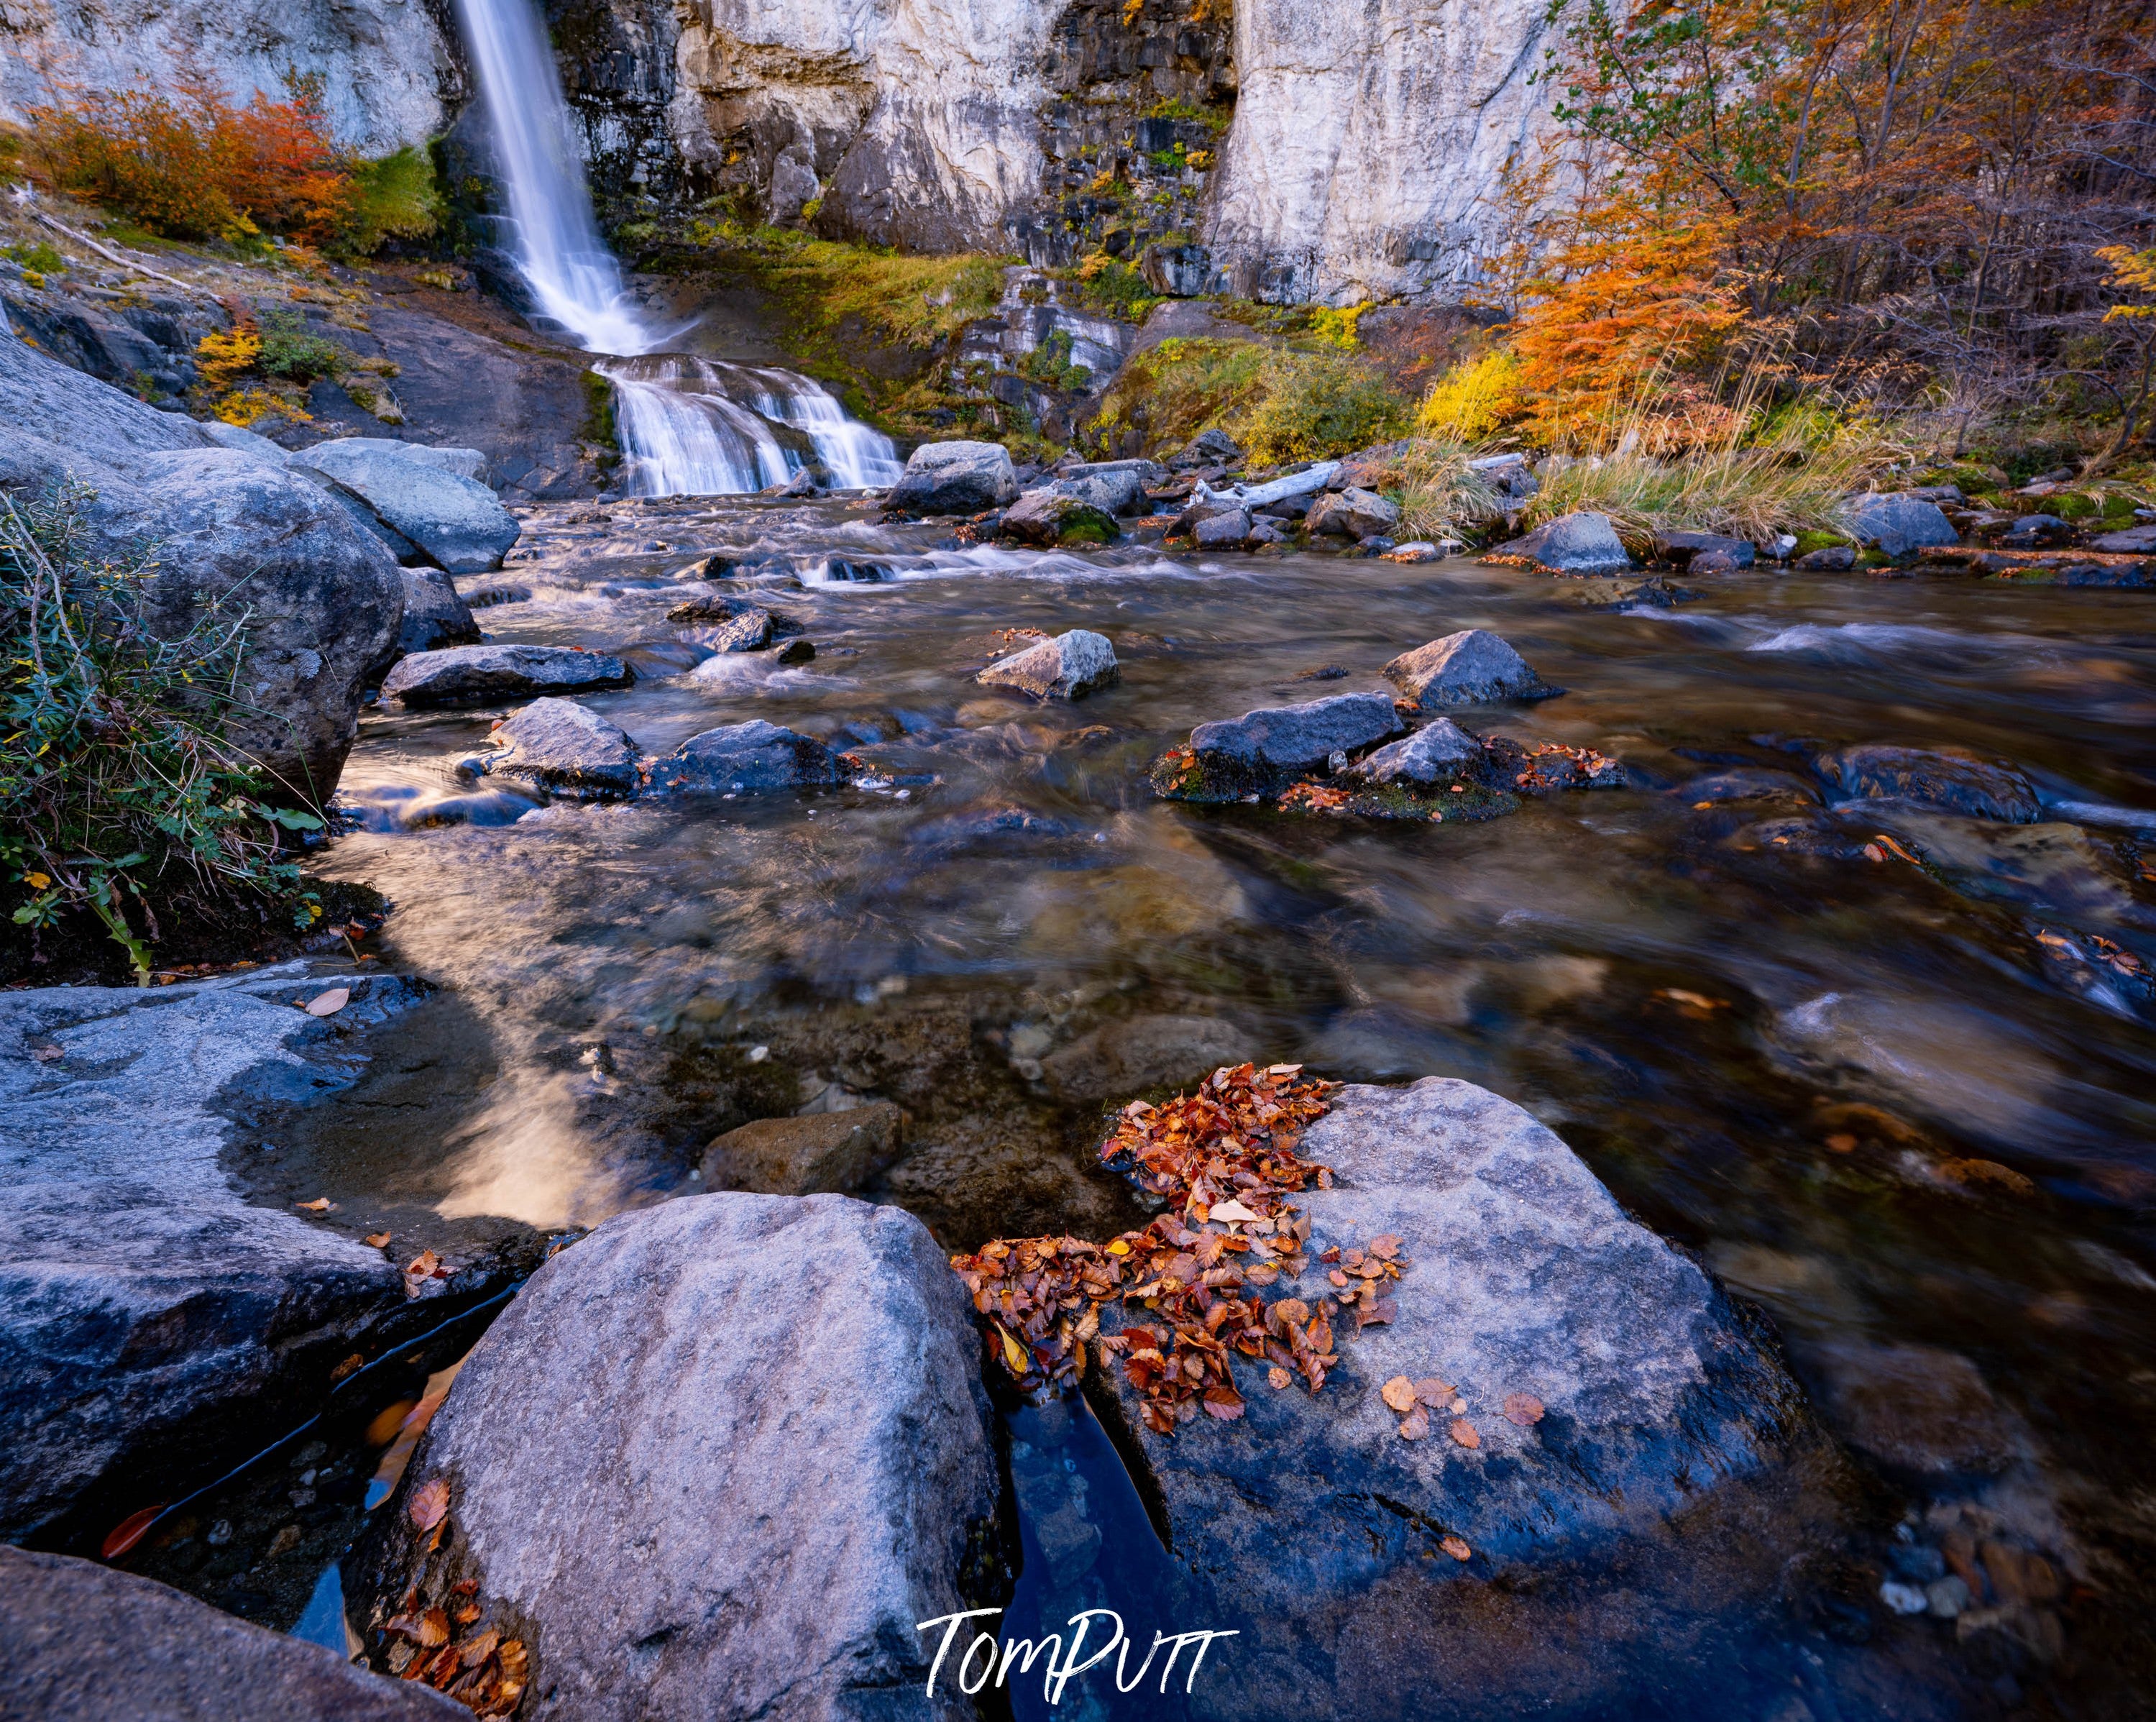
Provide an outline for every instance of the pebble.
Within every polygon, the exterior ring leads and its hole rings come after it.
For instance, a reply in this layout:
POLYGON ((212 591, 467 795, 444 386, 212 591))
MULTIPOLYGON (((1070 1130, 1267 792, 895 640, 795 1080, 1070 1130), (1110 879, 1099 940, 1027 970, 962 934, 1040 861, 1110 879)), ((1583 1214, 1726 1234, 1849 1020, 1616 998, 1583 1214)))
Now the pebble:
POLYGON ((1924 1613, 1929 1606, 1926 1590, 1913 1585, 1889 1580, 1881 1585, 1879 1593, 1881 1599, 1892 1611, 1897 1615, 1909 1616, 1924 1613))
POLYGON ((1969 1608, 1973 1601, 1969 1586, 1958 1575, 1949 1575, 1925 1586, 1923 1592, 1928 1611, 1933 1616, 1943 1619, 1954 1619, 1969 1608))

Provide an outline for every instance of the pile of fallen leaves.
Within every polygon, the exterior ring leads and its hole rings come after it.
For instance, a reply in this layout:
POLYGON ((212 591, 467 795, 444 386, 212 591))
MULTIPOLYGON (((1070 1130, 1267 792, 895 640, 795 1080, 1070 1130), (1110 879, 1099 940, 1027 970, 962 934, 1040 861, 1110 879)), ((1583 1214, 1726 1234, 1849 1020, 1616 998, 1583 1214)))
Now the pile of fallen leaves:
POLYGON ((1233 1353, 1267 1365, 1270 1385, 1283 1390, 1298 1377, 1315 1393, 1337 1361, 1335 1323, 1352 1318, 1357 1329, 1393 1318, 1386 1287, 1407 1267, 1397 1236, 1379 1236, 1361 1249, 1328 1248, 1317 1254, 1331 1287, 1312 1303, 1295 1296, 1267 1302, 1262 1290, 1308 1270, 1311 1224, 1286 1200, 1312 1184, 1329 1187, 1330 1172, 1299 1159, 1295 1151, 1305 1127, 1325 1112, 1331 1084, 1301 1079, 1300 1065, 1219 1069, 1194 1093, 1156 1106, 1140 1101, 1124 1108, 1101 1153, 1103 1163, 1169 1206, 1147 1226, 1101 1246, 1070 1237, 1002 1240, 952 1260, 1009 1374, 1029 1393, 1067 1390, 1084 1380, 1090 1351, 1103 1368, 1119 1359, 1148 1426, 1164 1436, 1202 1413, 1227 1421, 1240 1416, 1245 1405, 1229 1365, 1233 1353), (1101 1308, 1111 1299, 1143 1308, 1145 1318, 1101 1336, 1101 1308))
MULTIPOLYGON (((481 1717, 506 1717, 517 1708, 530 1678, 529 1655, 521 1640, 505 1637, 500 1628, 483 1624, 484 1610, 476 1601, 477 1581, 467 1578, 450 1586, 442 1605, 424 1606, 418 1581, 406 1590, 398 1613, 381 1627, 388 1645, 382 1659, 389 1673, 403 1679, 424 1681, 481 1717)), ((447 1480, 437 1477, 414 1490, 404 1509, 415 1531, 429 1534, 422 1548, 422 1560, 439 1549, 446 1528, 450 1492, 447 1480)))

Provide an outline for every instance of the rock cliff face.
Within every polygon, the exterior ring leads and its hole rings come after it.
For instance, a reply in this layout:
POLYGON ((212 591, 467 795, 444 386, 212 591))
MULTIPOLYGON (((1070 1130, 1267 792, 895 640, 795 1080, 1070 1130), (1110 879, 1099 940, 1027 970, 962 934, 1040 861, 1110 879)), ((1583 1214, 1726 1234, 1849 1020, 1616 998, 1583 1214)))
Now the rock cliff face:
POLYGON ((464 93, 445 0, 0 0, 0 121, 19 120, 26 106, 49 100, 56 83, 102 89, 170 88, 176 69, 188 60, 242 97, 258 90, 280 96, 287 72, 319 74, 337 136, 364 154, 380 155, 439 132, 464 93))

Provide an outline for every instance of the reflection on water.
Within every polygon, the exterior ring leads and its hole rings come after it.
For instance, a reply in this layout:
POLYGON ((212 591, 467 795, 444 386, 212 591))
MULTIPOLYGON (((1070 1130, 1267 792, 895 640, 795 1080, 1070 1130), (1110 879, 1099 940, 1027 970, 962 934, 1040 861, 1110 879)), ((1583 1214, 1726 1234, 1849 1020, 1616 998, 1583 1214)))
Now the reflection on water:
MULTIPOLYGON (((1752 1267, 1746 1288, 1786 1324, 1798 1369, 1834 1407, 1868 1403, 1850 1380, 1874 1359, 1934 1358, 2028 1437, 1989 1488, 2042 1504, 2087 1573, 2131 1574, 2151 1416, 2149 1213, 2156 1200, 2156 1005, 2109 948, 2155 961, 2156 815, 2156 610, 2143 594, 1751 574, 1717 579, 1678 610, 1589 609, 1563 583, 1455 561, 1419 568, 1311 557, 1182 563, 1141 545, 1086 557, 952 545, 844 506, 684 503, 538 511, 514 577, 532 596, 484 613, 493 637, 621 651, 644 679, 588 702, 656 754, 708 727, 758 717, 813 732, 873 768, 874 786, 822 794, 613 807, 539 801, 456 773, 499 712, 372 717, 345 777, 358 822, 331 862, 395 900, 387 946, 487 1020, 502 1074, 437 1175, 444 1211, 582 1221, 677 1190, 709 1133, 829 1087, 898 1098, 915 1116, 912 1149, 875 1192, 920 1211, 953 1248, 1002 1232, 1106 1224, 1122 1200, 1082 1167, 1101 1104, 1203 1068, 1224 1043, 1353 1077, 1460 1075, 1513 1097, 1559 1128, 1634 1211, 1683 1243, 1752 1267), (1143 784, 1146 763, 1200 720, 1382 684, 1378 666, 1408 646, 1471 625, 1502 632, 1566 697, 1466 717, 1470 727, 1594 747, 1626 763, 1635 788, 1547 799, 1485 825, 1382 827, 1159 804, 1143 784), (1819 811, 1806 762, 1820 747, 1865 742, 1958 748, 2019 765, 2047 804, 2044 824, 2006 828, 1895 803, 1819 811), (1121 686, 1073 705, 1037 707, 973 681, 1017 629, 1102 631, 1123 661, 1121 686), (716 658, 665 611, 705 590, 755 594, 804 627, 814 662, 716 658), (1732 771, 1779 774, 1799 789, 1733 801, 1683 786, 1732 771), (678 577, 714 549, 756 564, 710 588, 678 577), (833 558, 877 563, 883 578, 833 579, 833 558), (1930 861, 1866 858, 1881 833, 1930 861), (1832 1334, 1804 1320, 1827 1297, 1832 1334)), ((1912 1464, 1898 1472, 1918 1505, 1948 1480, 1912 1464)))

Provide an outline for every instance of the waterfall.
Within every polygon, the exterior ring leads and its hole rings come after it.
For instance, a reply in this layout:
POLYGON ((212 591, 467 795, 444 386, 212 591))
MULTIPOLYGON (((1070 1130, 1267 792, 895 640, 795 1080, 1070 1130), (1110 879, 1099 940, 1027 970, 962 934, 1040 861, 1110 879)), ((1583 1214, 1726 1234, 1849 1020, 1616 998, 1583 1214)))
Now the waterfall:
POLYGON ((588 351, 616 357, 594 366, 613 383, 630 487, 638 495, 727 494, 761 490, 799 468, 759 414, 799 429, 837 486, 850 487, 892 483, 901 470, 889 439, 845 415, 838 401, 814 381, 786 370, 742 368, 657 352, 681 331, 654 331, 638 312, 617 261, 600 237, 553 55, 535 0, 454 0, 506 188, 512 254, 539 316, 564 329, 588 351))

